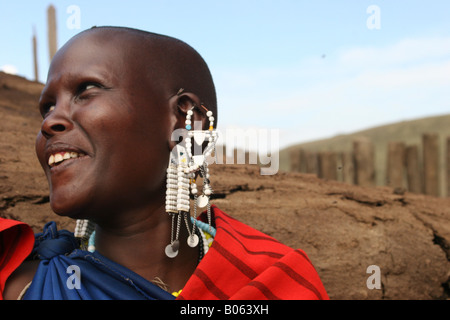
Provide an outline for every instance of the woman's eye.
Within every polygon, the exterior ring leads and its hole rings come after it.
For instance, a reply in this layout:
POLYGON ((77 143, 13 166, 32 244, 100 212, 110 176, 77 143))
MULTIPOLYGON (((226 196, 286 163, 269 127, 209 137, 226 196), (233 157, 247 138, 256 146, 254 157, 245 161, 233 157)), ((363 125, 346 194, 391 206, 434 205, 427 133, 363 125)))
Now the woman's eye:
POLYGON ((45 117, 55 109, 55 105, 49 105, 44 107, 43 106, 42 112, 42 116, 45 117))
POLYGON ((76 98, 82 100, 88 99, 90 97, 96 92, 94 91, 91 92, 90 90, 101 87, 99 85, 91 82, 86 82, 77 87, 76 98))
POLYGON ((84 90, 88 90, 96 87, 96 86, 92 84, 88 84, 86 85, 84 90))
POLYGON ((83 99, 91 96, 89 91, 96 88, 101 88, 101 85, 94 83, 87 82, 82 84, 78 87, 77 94, 78 98, 83 99))
POLYGON ((85 91, 92 89, 96 87, 99 87, 95 84, 91 83, 83 83, 83 84, 79 86, 78 91, 79 94, 83 93, 85 91))

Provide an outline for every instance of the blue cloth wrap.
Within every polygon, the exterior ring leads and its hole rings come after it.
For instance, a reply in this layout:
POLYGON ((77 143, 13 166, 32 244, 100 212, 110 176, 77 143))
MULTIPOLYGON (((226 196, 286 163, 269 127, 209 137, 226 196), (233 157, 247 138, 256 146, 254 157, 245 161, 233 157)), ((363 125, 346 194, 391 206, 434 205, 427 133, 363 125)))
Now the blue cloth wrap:
POLYGON ((24 300, 147 300, 171 300, 175 297, 132 271, 108 259, 97 252, 90 252, 77 249, 77 242, 72 233, 65 230, 58 231, 54 222, 50 222, 45 225, 43 232, 35 235, 36 242, 32 254, 41 260, 31 285, 23 297, 24 300), (78 274, 73 270, 79 270, 78 274))

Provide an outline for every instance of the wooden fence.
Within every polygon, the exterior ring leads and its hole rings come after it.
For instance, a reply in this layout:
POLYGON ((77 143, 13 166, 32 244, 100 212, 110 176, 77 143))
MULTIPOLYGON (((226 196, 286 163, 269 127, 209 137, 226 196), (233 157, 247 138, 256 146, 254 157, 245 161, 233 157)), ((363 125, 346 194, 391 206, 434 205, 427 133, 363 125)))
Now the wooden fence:
MULTIPOLYGON (((385 185, 402 190, 436 196, 450 196, 450 136, 446 140, 444 154, 440 154, 439 135, 432 133, 422 134, 422 141, 421 148, 417 145, 407 145, 402 142, 391 142, 387 143, 385 175, 385 185), (440 164, 440 156, 444 156, 444 169, 440 164)), ((364 186, 376 186, 375 148, 370 140, 361 138, 353 141, 352 152, 339 152, 329 151, 315 152, 302 149, 291 152, 290 157, 291 171, 316 174, 319 178, 342 181, 348 183, 364 186)))

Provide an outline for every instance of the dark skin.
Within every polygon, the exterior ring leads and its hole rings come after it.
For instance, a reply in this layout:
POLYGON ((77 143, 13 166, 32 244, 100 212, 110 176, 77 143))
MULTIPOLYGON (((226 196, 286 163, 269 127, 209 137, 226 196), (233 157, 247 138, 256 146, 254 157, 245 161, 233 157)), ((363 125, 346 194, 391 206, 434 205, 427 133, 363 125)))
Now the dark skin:
MULTIPOLYGON (((198 261, 198 248, 190 248, 185 241, 180 241, 181 246, 178 256, 172 260, 165 255, 164 248, 170 242, 171 220, 165 210, 166 172, 170 151, 178 142, 170 140, 173 130, 184 127, 186 113, 194 104, 200 105, 201 101, 195 93, 185 91, 177 95, 179 82, 166 75, 160 78, 148 71, 148 64, 159 64, 164 57, 158 53, 162 50, 158 45, 128 33, 103 29, 89 31, 71 40, 59 50, 50 67, 47 83, 42 93, 39 105, 43 120, 41 129, 36 140, 36 153, 49 182, 51 207, 57 214, 77 219, 90 219, 96 223, 96 250, 108 258, 130 269, 150 281, 157 277, 162 279, 173 292, 182 289, 195 269, 198 261), (50 155, 64 150, 78 152, 82 157, 65 161, 54 168, 47 165, 50 155)), ((26 262, 8 279, 4 293, 5 299, 16 299, 21 291, 32 279, 37 268, 37 261, 26 262)), ((194 120, 207 122, 205 115, 197 109, 194 113, 194 120)), ((186 228, 181 228, 180 240, 188 238, 186 228)))

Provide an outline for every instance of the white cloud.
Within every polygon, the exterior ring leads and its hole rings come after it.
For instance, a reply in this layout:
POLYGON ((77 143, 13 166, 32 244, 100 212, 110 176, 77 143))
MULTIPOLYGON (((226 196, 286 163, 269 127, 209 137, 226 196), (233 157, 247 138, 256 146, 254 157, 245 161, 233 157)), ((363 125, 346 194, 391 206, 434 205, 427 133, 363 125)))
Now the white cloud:
POLYGON ((404 65, 410 63, 417 63, 431 61, 435 61, 442 58, 447 59, 450 57, 450 38, 442 37, 435 37, 431 38, 410 38, 404 39, 390 46, 382 47, 369 47, 353 48, 341 53, 338 62, 344 66, 362 68, 374 68, 395 66, 404 65))
POLYGON ((4 72, 9 74, 16 75, 18 72, 17 68, 15 66, 11 65, 10 65, 6 64, 8 65, 4 65, 0 67, 0 70, 4 72))

